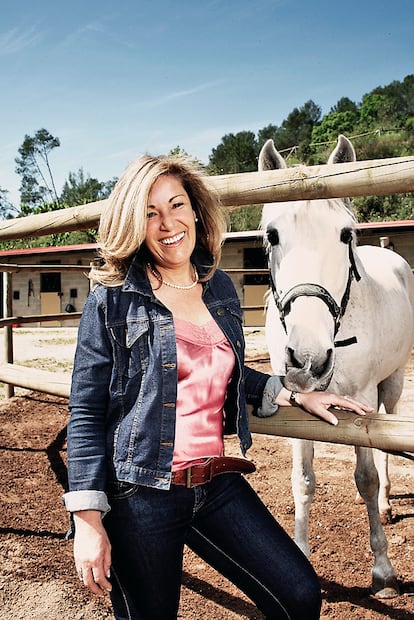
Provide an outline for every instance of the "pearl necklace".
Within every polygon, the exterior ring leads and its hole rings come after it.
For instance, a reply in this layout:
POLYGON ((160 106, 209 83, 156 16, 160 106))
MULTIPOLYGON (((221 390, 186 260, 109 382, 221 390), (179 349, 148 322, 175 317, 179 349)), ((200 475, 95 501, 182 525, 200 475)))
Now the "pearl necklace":
POLYGON ((163 284, 169 287, 180 290, 189 290, 195 287, 199 281, 199 277, 196 269, 193 264, 194 276, 194 281, 189 285, 180 285, 169 282, 163 279, 163 277, 157 272, 155 270, 150 263, 147 263, 148 268, 154 277, 163 284))

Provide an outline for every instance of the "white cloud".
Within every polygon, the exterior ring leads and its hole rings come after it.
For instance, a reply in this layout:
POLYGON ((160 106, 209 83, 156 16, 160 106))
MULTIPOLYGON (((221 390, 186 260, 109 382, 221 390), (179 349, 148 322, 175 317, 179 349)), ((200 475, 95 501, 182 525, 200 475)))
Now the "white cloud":
POLYGON ((8 55, 17 53, 33 45, 42 38, 42 34, 35 25, 25 30, 20 30, 17 28, 13 28, 0 34, 0 55, 8 55))
POLYGON ((92 33, 98 36, 101 35, 105 42, 111 41, 116 43, 117 45, 132 49, 133 46, 123 38, 115 34, 110 25, 107 26, 108 19, 104 16, 99 20, 91 21, 80 26, 75 30, 67 35, 62 42, 62 46, 71 45, 84 38, 89 40, 92 33))
POLYGON ((204 83, 194 87, 178 91, 173 92, 168 94, 162 95, 156 100, 148 101, 147 104, 152 106, 157 105, 162 105, 169 102, 173 100, 191 96, 199 92, 213 88, 221 84, 224 80, 217 80, 204 83))

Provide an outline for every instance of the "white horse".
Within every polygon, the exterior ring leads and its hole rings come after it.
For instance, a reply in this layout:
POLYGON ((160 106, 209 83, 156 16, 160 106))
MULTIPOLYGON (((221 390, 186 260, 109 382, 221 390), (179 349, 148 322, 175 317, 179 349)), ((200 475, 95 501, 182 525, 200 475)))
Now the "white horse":
MULTIPOLYGON (((269 296, 266 320, 266 336, 273 372, 284 376, 287 389, 302 392, 324 389, 354 398, 378 410, 382 406, 386 413, 393 413, 402 391, 404 368, 412 349, 414 337, 414 282, 411 268, 403 258, 391 250, 372 246, 356 247, 355 230, 356 223, 347 201, 340 199, 326 199, 280 203, 264 206, 262 217, 262 226, 269 257, 272 292, 269 296)), ((356 446, 355 480, 358 490, 366 505, 369 519, 371 548, 375 558, 372 573, 372 590, 380 598, 392 597, 399 593, 396 575, 387 555, 387 542, 381 522, 392 513, 389 501, 389 483, 386 453, 356 446)), ((309 556, 308 530, 309 512, 315 489, 315 478, 313 468, 313 441, 293 440, 292 486, 295 504, 295 542, 309 556)), ((276 150, 272 140, 268 140, 261 150, 258 170, 286 168, 286 162, 276 150)), ((339 136, 337 146, 328 159, 329 165, 356 160, 354 147, 346 137, 339 136)))

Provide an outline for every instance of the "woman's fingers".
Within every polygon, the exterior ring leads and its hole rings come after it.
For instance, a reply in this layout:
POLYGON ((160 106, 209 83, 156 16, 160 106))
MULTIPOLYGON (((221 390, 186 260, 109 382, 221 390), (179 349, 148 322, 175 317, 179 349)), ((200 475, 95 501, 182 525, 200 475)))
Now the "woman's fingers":
POLYGON ((341 408, 347 410, 353 411, 360 415, 364 415, 368 412, 372 412, 373 410, 372 408, 348 396, 341 397, 332 395, 332 406, 341 408))
POLYGON ((310 392, 310 393, 300 393, 300 405, 304 407, 307 411, 316 415, 331 424, 338 425, 338 419, 330 409, 333 408, 347 410, 363 416, 368 412, 372 412, 371 408, 347 396, 343 397, 329 392, 310 392))
POLYGON ((112 587, 110 581, 108 580, 109 572, 105 573, 103 569, 98 568, 94 567, 78 567, 77 571, 79 578, 84 585, 93 593, 97 595, 101 595, 105 592, 111 591, 112 587))

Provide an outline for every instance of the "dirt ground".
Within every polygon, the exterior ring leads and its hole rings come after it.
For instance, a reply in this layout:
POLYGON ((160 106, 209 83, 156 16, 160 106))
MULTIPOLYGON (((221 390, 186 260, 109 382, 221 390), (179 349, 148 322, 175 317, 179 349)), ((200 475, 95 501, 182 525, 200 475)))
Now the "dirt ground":
MULTIPOLYGON (((66 483, 65 456, 65 433, 68 416, 66 399, 19 390, 16 397, 0 404, 0 596, 0 620, 102 620, 112 617, 108 598, 96 599, 80 586, 72 564, 72 542, 65 540, 68 521, 60 499, 66 483)), ((354 455, 352 447, 318 443, 316 449, 317 492, 312 508, 311 531, 311 559, 321 580, 323 591, 322 618, 333 620, 368 619, 414 619, 414 494, 413 462, 399 457, 391 456, 393 522, 385 527, 389 543, 389 554, 400 580, 401 596, 391 600, 377 600, 370 595, 372 556, 369 546, 365 507, 354 503, 355 487, 353 480, 354 455)), ((252 603, 225 579, 189 551, 185 557, 182 593, 179 616, 183 620, 210 620, 263 619, 252 603)), ((249 456, 257 464, 257 471, 248 478, 269 508, 290 534, 293 530, 294 511, 290 483, 291 452, 289 440, 256 434, 249 456)), ((59 360, 59 369, 64 368, 74 349, 76 332, 43 330, 39 332, 16 334, 16 361, 49 368, 59 360)), ((412 411, 414 384, 412 362, 407 371, 402 413, 412 411)), ((252 358, 262 357, 263 341, 253 335, 247 339, 252 358)), ((228 442, 229 452, 236 452, 236 442, 231 437, 228 442)), ((267 370, 265 361, 254 363, 267 370)))

